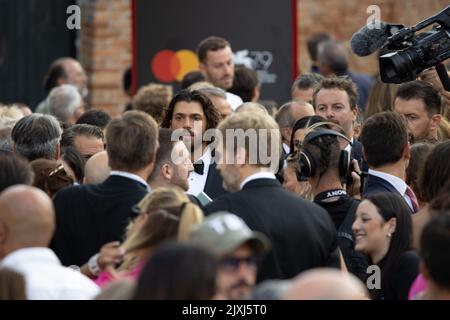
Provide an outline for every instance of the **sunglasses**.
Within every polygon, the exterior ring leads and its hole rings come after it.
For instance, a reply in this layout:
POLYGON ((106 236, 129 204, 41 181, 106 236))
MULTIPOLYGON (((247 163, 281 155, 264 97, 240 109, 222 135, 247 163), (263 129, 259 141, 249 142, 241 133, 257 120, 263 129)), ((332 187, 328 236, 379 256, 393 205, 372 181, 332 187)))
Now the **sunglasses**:
POLYGON ((220 265, 220 266, 223 270, 232 272, 237 271, 242 263, 245 263, 246 266, 252 268, 256 268, 257 261, 256 257, 252 256, 249 256, 245 257, 227 257, 221 260, 220 265))

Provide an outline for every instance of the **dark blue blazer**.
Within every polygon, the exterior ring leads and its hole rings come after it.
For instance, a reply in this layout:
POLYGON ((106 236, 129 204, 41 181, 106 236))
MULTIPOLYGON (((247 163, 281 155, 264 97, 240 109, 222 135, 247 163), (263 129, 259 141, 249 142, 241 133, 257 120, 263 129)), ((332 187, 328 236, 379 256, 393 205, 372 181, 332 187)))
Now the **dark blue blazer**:
POLYGON ((385 180, 376 176, 372 175, 369 174, 366 179, 363 194, 364 196, 370 194, 376 193, 383 192, 395 193, 401 196, 402 196, 398 191, 392 184, 385 180))
POLYGON ((365 180, 363 192, 363 196, 366 196, 370 194, 384 192, 394 193, 400 196, 405 202, 411 210, 413 214, 414 213, 407 202, 403 197, 393 185, 387 181, 381 178, 369 174, 365 180))

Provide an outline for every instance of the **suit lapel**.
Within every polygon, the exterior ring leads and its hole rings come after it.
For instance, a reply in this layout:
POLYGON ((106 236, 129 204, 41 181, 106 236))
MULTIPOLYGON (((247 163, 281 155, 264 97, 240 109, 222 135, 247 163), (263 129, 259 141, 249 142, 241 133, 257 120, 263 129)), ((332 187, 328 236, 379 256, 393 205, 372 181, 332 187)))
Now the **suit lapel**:
POLYGON ((223 180, 219 172, 216 167, 216 163, 214 163, 209 166, 208 173, 205 186, 204 191, 209 197, 213 199, 216 198, 221 195, 226 193, 226 192, 223 188, 223 180))

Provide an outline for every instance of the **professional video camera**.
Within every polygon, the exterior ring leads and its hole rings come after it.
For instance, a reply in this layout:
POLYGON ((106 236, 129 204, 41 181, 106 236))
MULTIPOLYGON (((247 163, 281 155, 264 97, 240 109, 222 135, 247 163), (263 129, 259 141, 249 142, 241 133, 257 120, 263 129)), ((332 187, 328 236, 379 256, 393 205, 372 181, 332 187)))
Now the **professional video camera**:
POLYGON ((415 80, 418 74, 428 68, 435 67, 446 90, 450 91, 450 82, 444 66, 439 64, 450 57, 450 5, 444 10, 412 27, 406 28, 402 28, 388 38, 387 44, 381 50, 394 51, 383 55, 379 59, 381 80, 386 83, 400 83, 415 80), (438 23, 429 31, 415 35, 417 31, 429 26, 434 23, 438 23))

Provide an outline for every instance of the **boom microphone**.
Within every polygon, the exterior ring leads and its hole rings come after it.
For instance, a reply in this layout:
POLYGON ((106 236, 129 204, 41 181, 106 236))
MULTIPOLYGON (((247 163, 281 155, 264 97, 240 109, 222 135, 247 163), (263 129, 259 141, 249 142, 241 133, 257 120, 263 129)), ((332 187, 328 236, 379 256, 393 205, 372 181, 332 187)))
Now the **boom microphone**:
POLYGON ((373 23, 365 26, 358 31, 359 32, 354 33, 350 41, 351 48, 354 54, 361 57, 370 55, 382 47, 387 43, 389 37, 396 33, 405 26, 401 25, 387 24, 382 21, 377 20, 373 23))

